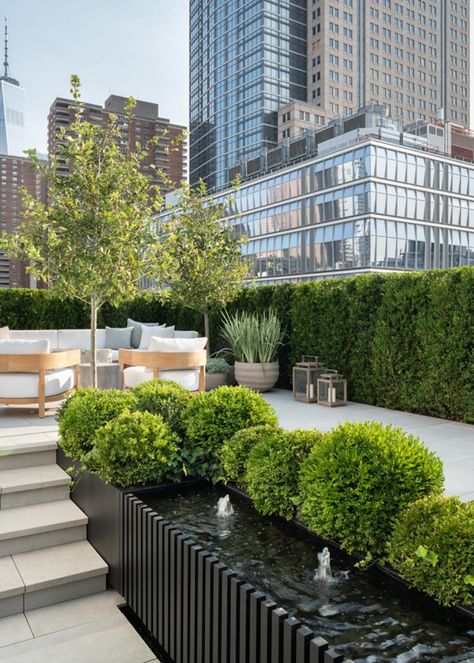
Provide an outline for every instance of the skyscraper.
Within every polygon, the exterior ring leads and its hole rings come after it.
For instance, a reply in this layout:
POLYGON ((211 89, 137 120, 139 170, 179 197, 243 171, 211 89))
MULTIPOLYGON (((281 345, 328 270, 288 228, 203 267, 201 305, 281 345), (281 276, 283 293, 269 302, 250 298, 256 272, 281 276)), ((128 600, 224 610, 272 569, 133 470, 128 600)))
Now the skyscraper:
POLYGON ((469 125, 469 0, 276 0, 269 2, 250 0, 190 0, 190 68, 190 179, 193 184, 201 177, 212 188, 222 188, 229 180, 228 169, 277 143, 277 110, 283 124, 291 120, 295 127, 280 127, 280 140, 308 130, 308 124, 346 115, 371 102, 384 104, 392 117, 406 123, 439 117, 465 126, 469 125))
POLYGON ((211 189, 227 184, 227 170, 240 159, 259 153, 264 146, 272 146, 277 142, 276 114, 279 107, 292 99, 307 100, 307 17, 306 0, 276 0, 272 2, 249 0, 190 0, 190 172, 192 185, 201 177, 211 189))
POLYGON ((9 75, 8 46, 8 30, 7 21, 5 17, 4 73, 0 78, 0 153, 7 155, 24 156, 24 152, 27 148, 25 126, 26 97, 24 88, 21 87, 19 82, 9 75))

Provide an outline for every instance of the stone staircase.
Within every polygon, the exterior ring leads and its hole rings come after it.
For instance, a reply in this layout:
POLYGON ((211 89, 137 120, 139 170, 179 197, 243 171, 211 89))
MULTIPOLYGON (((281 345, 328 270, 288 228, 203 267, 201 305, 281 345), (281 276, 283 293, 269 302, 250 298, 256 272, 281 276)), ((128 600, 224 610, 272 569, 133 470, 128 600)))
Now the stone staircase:
POLYGON ((87 541, 87 516, 70 500, 69 493, 70 478, 56 463, 56 442, 42 439, 29 442, 8 443, 0 441, 0 617, 11 615, 104 591, 106 587, 107 565, 87 541))

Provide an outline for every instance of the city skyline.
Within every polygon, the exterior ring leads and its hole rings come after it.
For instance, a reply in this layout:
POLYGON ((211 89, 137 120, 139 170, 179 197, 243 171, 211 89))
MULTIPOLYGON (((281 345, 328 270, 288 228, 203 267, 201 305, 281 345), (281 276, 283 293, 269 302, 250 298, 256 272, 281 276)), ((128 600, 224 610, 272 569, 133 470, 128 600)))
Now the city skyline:
POLYGON ((101 104, 111 94, 129 96, 159 104, 160 114, 179 124, 188 125, 188 0, 163 0, 153 5, 145 0, 139 0, 131 5, 123 0, 101 0, 100 4, 87 0, 83 5, 83 12, 78 16, 75 7, 66 7, 58 0, 49 0, 42 4, 29 0, 5 0, 0 5, 0 10, 8 19, 10 73, 25 88, 27 101, 26 116, 27 145, 47 153, 47 118, 50 107, 57 97, 69 97, 69 77, 74 72, 81 78, 83 99, 88 102, 101 104))

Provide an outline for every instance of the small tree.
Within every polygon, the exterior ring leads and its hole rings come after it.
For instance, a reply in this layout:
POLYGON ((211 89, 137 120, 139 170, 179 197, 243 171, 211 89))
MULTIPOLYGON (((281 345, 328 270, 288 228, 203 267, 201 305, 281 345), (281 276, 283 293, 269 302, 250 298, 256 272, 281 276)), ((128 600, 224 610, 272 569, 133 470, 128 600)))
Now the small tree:
POLYGON ((246 239, 238 236, 230 224, 222 220, 228 216, 232 203, 231 197, 223 202, 209 197, 205 183, 201 180, 195 188, 191 188, 187 183, 183 183, 178 204, 170 210, 170 220, 171 230, 167 242, 167 251, 170 261, 170 289, 173 300, 202 314, 204 319, 205 336, 209 339, 209 311, 215 307, 224 307, 235 295, 248 275, 248 265, 242 255, 242 246, 246 239))
POLYGON ((10 255, 26 261, 31 275, 47 283, 59 296, 76 298, 90 305, 91 333, 91 384, 96 387, 96 332, 98 311, 105 302, 116 304, 135 295, 142 278, 160 278, 165 262, 162 242, 152 216, 163 208, 163 199, 157 186, 152 183, 153 172, 145 175, 143 167, 148 150, 140 144, 131 145, 130 132, 135 102, 129 99, 126 109, 129 142, 124 138, 118 118, 112 114, 101 127, 84 120, 80 94, 80 82, 78 76, 71 76, 71 91, 74 101, 74 119, 69 128, 59 130, 57 155, 51 155, 48 165, 40 161, 34 150, 27 152, 48 185, 48 205, 43 204, 23 190, 24 219, 14 235, 3 234, 1 247, 10 255), (60 172, 59 165, 68 165, 68 175, 60 172))

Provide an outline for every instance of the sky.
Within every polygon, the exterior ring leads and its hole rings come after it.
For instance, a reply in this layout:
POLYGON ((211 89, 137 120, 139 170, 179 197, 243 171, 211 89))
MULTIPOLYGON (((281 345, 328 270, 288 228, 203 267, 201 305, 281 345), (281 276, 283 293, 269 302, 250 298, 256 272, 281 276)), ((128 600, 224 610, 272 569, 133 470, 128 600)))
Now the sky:
POLYGON ((49 109, 55 98, 69 96, 69 80, 72 73, 78 74, 82 83, 82 97, 84 101, 100 104, 111 94, 130 96, 159 104, 161 116, 183 125, 188 125, 188 0, 0 0, 0 13, 8 17, 10 75, 20 81, 27 93, 27 137, 29 146, 47 153, 47 118, 49 109))

